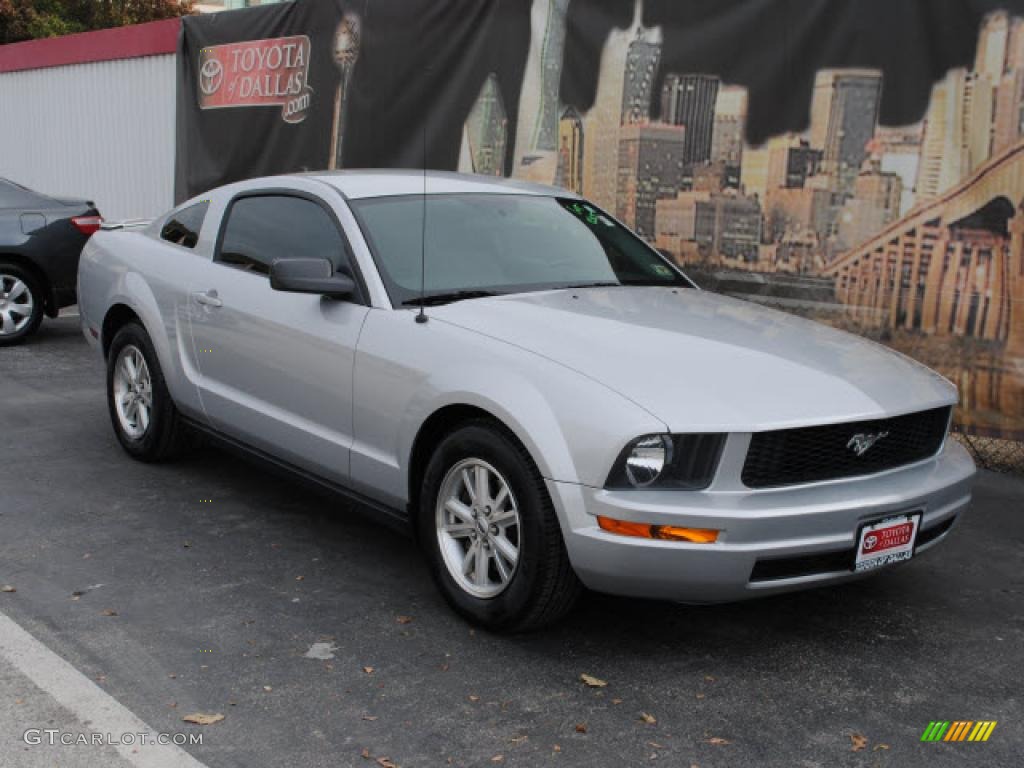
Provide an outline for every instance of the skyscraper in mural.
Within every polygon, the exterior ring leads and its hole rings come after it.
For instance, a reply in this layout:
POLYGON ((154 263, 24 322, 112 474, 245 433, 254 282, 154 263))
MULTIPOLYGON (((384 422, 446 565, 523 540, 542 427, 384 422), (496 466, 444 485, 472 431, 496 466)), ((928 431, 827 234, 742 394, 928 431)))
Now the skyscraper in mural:
POLYGON ((584 134, 582 118, 574 107, 566 107, 563 112, 559 121, 559 138, 558 163, 555 184, 579 194, 583 192, 584 134))
POLYGON ((536 118, 530 134, 529 152, 544 151, 555 151, 558 147, 560 108, 559 91, 564 51, 565 29, 565 18, 570 0, 543 0, 547 7, 543 38, 540 49, 540 80, 539 103, 536 109, 536 118))
POLYGON ((844 69, 840 70, 821 70, 816 74, 811 109, 810 146, 822 150, 824 171, 833 176, 838 191, 845 194, 849 192, 865 158, 865 147, 874 134, 878 120, 882 83, 881 73, 873 70, 844 69))
POLYGON ((625 125, 649 122, 653 88, 661 55, 661 44, 649 39, 641 28, 636 32, 636 37, 630 44, 627 52, 623 86, 621 123, 625 125))
POLYGON ((646 123, 634 123, 622 126, 619 141, 616 206, 616 216, 648 241, 655 241, 655 217, 657 200, 675 197, 682 185, 685 162, 685 139, 686 129, 682 126, 646 123))
POLYGON ((708 163, 711 159, 716 105, 720 84, 719 78, 710 75, 690 74, 668 74, 664 81, 661 97, 661 117, 664 122, 686 127, 684 158, 685 163, 708 163))
POLYGON ((485 81, 467 119, 464 134, 464 154, 468 154, 471 167, 460 169, 483 175, 500 176, 507 175, 505 166, 508 129, 508 118, 496 76, 492 72, 485 81))
POLYGON ((740 86, 726 86, 719 87, 715 105, 714 118, 712 130, 712 140, 711 161, 736 169, 737 176, 742 160, 748 96, 746 89, 740 86))
MULTIPOLYGON (((593 107, 583 115, 584 147, 583 180, 584 195, 600 206, 610 211, 615 210, 618 186, 619 150, 619 134, 623 121, 623 104, 636 102, 639 110, 638 118, 649 115, 650 98, 653 79, 647 87, 646 97, 636 100, 637 81, 629 88, 630 96, 626 96, 626 76, 630 51, 636 54, 640 51, 655 52, 660 61, 661 28, 647 29, 641 23, 641 8, 638 2, 634 8, 634 17, 630 27, 624 30, 614 29, 610 33, 601 58, 600 72, 593 107), (644 45, 632 47, 639 41, 644 45)), ((639 55, 634 60, 639 63, 639 55)))

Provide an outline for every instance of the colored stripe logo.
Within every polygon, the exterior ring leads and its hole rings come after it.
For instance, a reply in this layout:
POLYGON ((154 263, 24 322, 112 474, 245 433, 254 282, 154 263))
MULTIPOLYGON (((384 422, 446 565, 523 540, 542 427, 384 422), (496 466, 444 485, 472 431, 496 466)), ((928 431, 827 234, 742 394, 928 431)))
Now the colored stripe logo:
POLYGON ((920 740, 924 742, 936 742, 940 741, 953 742, 982 742, 988 740, 997 724, 997 721, 931 721, 925 729, 920 740))

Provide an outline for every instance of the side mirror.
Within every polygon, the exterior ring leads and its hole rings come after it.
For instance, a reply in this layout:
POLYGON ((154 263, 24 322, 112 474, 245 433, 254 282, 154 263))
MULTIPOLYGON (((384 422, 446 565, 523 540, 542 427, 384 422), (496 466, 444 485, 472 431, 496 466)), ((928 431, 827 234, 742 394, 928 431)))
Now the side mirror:
POLYGON ((326 259, 301 258, 303 259, 278 259, 273 262, 270 269, 270 283, 273 290, 288 292, 316 294, 339 299, 351 299, 355 292, 355 284, 352 278, 335 272, 330 261, 326 259))

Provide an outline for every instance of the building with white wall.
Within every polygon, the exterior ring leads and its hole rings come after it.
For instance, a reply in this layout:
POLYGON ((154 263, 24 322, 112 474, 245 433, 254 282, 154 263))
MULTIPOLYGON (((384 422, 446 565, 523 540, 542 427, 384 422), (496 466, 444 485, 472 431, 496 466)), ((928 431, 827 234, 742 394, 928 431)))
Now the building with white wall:
POLYGON ((116 219, 155 216, 173 206, 176 127, 176 52, 181 20, 172 20, 0 46, 0 175, 49 195, 87 198, 96 202, 104 217, 116 219))

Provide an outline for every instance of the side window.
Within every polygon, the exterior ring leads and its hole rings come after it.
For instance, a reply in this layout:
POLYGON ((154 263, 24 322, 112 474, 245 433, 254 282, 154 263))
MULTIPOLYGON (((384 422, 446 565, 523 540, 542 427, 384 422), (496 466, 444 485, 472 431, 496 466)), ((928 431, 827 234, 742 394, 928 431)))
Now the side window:
POLYGON ((160 237, 164 240, 188 248, 194 248, 198 241, 199 235, 210 203, 202 202, 183 209, 172 215, 165 223, 160 232, 160 237))
POLYGON ((239 198, 231 205, 221 244, 216 260, 237 267, 262 274, 269 274, 270 265, 277 259, 302 258, 328 259, 337 271, 351 274, 350 262, 346 243, 333 219, 321 205, 305 198, 273 194, 239 198))

